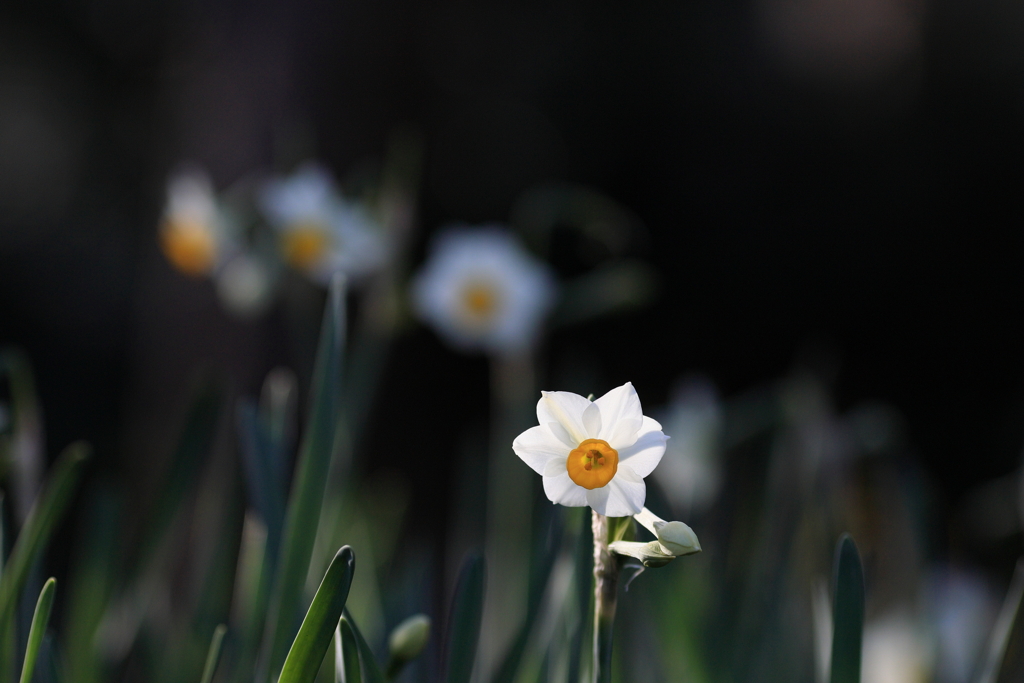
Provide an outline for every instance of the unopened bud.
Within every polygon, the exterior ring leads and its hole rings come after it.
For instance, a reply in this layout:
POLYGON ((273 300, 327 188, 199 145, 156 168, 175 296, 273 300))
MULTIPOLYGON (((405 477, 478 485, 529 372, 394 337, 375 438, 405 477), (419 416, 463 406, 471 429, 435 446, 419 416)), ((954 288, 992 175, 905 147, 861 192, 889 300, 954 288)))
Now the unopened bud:
POLYGON ((675 521, 666 522, 645 507, 641 512, 634 516, 635 520, 654 534, 657 538, 662 550, 667 554, 678 556, 701 552, 701 547, 696 535, 690 527, 683 522, 675 521))
POLYGON ((701 548, 698 538, 691 528, 683 522, 677 521, 655 523, 656 533, 659 542, 667 552, 675 556, 685 555, 700 552, 701 548))
POLYGON ((393 661, 404 663, 417 657, 422 651, 428 642, 431 623, 429 617, 423 614, 416 614, 406 619, 397 626, 392 632, 389 639, 390 654, 393 661))

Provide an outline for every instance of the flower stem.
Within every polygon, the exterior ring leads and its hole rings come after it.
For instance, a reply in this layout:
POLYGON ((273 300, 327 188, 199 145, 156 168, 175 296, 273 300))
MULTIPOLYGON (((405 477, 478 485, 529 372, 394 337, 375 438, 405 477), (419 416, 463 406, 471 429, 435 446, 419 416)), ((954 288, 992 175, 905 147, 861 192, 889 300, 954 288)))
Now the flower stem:
POLYGON ((594 615, 593 683, 611 683, 611 661, 613 628, 616 608, 619 567, 617 557, 608 549, 608 518, 592 510, 592 526, 594 542, 594 565, 595 587, 594 615))

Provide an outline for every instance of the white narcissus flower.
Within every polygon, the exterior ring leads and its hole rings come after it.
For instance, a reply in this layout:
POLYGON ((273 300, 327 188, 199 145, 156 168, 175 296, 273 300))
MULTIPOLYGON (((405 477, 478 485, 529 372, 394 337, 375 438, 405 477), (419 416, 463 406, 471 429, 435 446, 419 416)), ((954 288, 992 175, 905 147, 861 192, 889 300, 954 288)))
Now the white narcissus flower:
POLYGON ((427 263, 413 282, 412 293, 413 304, 418 315, 433 326, 451 344, 463 350, 481 350, 497 353, 514 352, 528 348, 535 340, 544 316, 554 302, 555 284, 549 269, 526 252, 515 236, 497 225, 491 224, 474 229, 462 226, 450 228, 435 238, 427 263))
POLYGON ((169 261, 181 272, 197 277, 211 274, 225 258, 229 242, 223 214, 219 207, 212 183, 205 173, 197 169, 189 169, 171 177, 167 189, 167 201, 159 229, 160 244, 163 252, 169 261))
POLYGON ((513 450, 528 465, 542 476, 545 493, 552 502, 571 507, 589 506, 602 515, 620 517, 638 514, 644 507, 646 488, 643 478, 650 474, 659 463, 665 451, 667 438, 658 422, 643 415, 639 398, 631 383, 627 383, 592 401, 570 392, 543 392, 537 407, 539 425, 522 433, 513 443, 513 450))
POLYGON ((290 177, 273 179, 264 185, 260 198, 261 207, 269 222, 279 232, 284 260, 320 284, 328 285, 334 273, 341 272, 353 280, 377 270, 385 262, 386 250, 381 230, 364 207, 341 196, 330 173, 319 165, 308 163, 300 167, 290 177))

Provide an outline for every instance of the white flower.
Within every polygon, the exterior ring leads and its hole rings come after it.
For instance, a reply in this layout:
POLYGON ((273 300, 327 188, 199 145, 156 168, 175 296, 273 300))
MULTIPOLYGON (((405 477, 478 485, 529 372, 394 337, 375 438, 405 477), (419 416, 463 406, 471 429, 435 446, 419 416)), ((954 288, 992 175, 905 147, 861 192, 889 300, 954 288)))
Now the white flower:
POLYGON ((224 261, 231 246, 225 218, 219 207, 212 183, 205 173, 197 169, 189 169, 171 177, 167 189, 167 200, 159 232, 161 248, 169 261, 181 272, 194 276, 209 275, 224 261))
POLYGON ((494 224, 475 229, 462 226, 449 229, 435 238, 428 261, 413 283, 412 292, 413 304, 419 316, 435 327, 444 338, 458 348, 466 350, 477 349, 500 353, 512 352, 529 347, 535 339, 544 316, 553 303, 555 290, 554 279, 546 266, 529 255, 512 234, 494 224))
POLYGON ((285 261, 320 284, 328 285, 334 273, 341 272, 354 280, 379 268, 385 262, 386 250, 380 229, 363 206, 345 199, 340 195, 329 172, 316 164, 306 163, 289 177, 271 180, 263 187, 260 199, 261 207, 269 222, 279 233, 285 261))
POLYGON ((552 502, 572 507, 589 506, 602 515, 620 517, 638 514, 644 507, 646 488, 643 479, 655 469, 665 452, 667 438, 656 421, 643 415, 639 399, 631 383, 626 383, 592 402, 581 396, 567 392, 543 392, 537 407, 539 425, 524 432, 513 443, 514 452, 528 465, 542 476, 545 493, 552 502))

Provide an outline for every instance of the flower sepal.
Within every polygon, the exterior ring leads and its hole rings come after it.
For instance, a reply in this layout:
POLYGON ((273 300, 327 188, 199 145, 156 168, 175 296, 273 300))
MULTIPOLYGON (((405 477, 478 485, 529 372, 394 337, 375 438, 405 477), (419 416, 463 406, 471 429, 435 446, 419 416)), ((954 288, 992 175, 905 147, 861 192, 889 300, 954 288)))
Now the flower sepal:
POLYGON ((664 566, 676 558, 673 554, 667 553, 662 545, 657 540, 646 543, 632 541, 615 541, 609 544, 609 549, 616 554, 637 559, 647 568, 655 568, 664 566))

